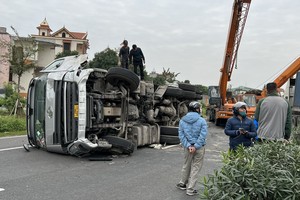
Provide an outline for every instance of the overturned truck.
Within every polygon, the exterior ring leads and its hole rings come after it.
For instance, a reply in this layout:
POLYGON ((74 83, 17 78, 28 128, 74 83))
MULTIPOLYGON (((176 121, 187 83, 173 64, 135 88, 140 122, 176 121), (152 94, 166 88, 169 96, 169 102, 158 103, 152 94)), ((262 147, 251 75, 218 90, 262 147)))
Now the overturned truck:
POLYGON ((195 92, 195 86, 187 84, 179 84, 179 88, 166 85, 155 87, 153 83, 140 81, 138 76, 129 70, 118 67, 113 67, 108 70, 92 68, 87 68, 87 54, 77 56, 71 56, 55 60, 41 71, 41 76, 32 79, 29 85, 27 100, 27 133, 29 144, 34 147, 54 152, 81 156, 88 153, 101 152, 122 153, 131 154, 137 147, 162 142, 159 140, 178 140, 177 133, 177 128, 180 118, 187 113, 187 105, 191 100, 201 100, 201 94, 195 92))

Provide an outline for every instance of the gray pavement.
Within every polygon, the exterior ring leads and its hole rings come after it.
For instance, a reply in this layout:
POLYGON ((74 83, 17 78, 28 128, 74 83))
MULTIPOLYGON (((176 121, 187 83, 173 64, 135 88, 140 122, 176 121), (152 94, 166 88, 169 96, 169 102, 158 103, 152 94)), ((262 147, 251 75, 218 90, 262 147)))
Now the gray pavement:
MULTIPOLYGON (((134 199, 141 200, 171 200, 198 199, 197 196, 188 196, 182 191, 174 187, 180 179, 180 172, 183 160, 183 152, 180 146, 170 146, 160 149, 146 147, 137 149, 131 156, 122 156, 114 157, 112 161, 89 161, 88 158, 80 158, 46 152, 41 150, 33 149, 29 152, 25 152, 21 147, 23 143, 26 143, 26 137, 18 137, 14 138, 0 139, 0 199, 11 200, 20 200, 28 199, 35 200, 52 199, 79 200, 83 199, 96 200, 130 200, 134 199)), ((223 132, 223 128, 215 126, 209 123, 209 134, 207 139, 206 152, 204 164, 200 174, 201 178, 206 175, 221 167, 221 152, 228 150, 228 139, 223 132)))

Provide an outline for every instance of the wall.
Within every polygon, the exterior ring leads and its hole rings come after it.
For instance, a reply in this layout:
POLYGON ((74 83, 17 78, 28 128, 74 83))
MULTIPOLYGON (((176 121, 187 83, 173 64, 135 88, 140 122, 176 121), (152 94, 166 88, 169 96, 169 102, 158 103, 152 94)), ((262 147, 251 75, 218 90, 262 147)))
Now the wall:
POLYGON ((9 82, 9 64, 7 56, 9 52, 8 47, 6 44, 9 44, 11 39, 10 40, 10 35, 6 32, 6 28, 2 27, 0 27, 0 88, 4 88, 4 84, 9 82))

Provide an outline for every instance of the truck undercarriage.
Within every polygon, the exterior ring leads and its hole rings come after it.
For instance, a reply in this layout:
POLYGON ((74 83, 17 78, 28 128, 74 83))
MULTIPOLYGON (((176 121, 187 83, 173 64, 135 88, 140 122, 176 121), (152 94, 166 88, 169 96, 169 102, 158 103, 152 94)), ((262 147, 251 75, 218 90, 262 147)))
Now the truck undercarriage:
POLYGON ((28 93, 27 118, 27 130, 29 143, 36 147, 49 151, 80 156, 84 154, 96 152, 132 153, 137 147, 156 143, 160 143, 161 134, 172 132, 177 135, 177 127, 180 119, 187 111, 187 103, 193 100, 199 100, 203 97, 194 91, 195 87, 191 85, 181 84, 177 87, 172 87, 167 85, 157 86, 150 82, 140 81, 138 76, 130 70, 118 67, 113 67, 108 70, 86 68, 86 59, 83 55, 61 60, 59 66, 55 66, 55 61, 43 70, 42 76, 35 78, 31 81, 28 93))

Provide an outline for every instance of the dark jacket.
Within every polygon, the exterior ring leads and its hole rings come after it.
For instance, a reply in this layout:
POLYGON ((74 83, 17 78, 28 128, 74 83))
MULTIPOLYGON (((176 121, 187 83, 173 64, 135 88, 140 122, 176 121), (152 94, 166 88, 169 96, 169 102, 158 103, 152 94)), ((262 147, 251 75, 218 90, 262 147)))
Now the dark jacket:
POLYGON ((119 56, 121 60, 121 61, 126 62, 128 63, 129 53, 129 47, 127 46, 122 46, 119 52, 119 56))
POLYGON ((257 134, 256 132, 256 128, 254 123, 250 118, 246 117, 241 121, 237 116, 235 116, 228 119, 224 130, 224 133, 229 136, 229 141, 230 149, 235 150, 236 150, 237 146, 242 144, 244 147, 252 146, 252 143, 251 138, 255 138, 257 134), (239 129, 239 128, 243 128, 246 131, 248 131, 248 133, 244 135, 240 134, 239 129))
POLYGON ((139 64, 143 62, 141 61, 145 61, 145 58, 141 49, 139 48, 135 48, 137 49, 132 49, 130 50, 129 59, 131 64, 133 60, 133 64, 139 64))

